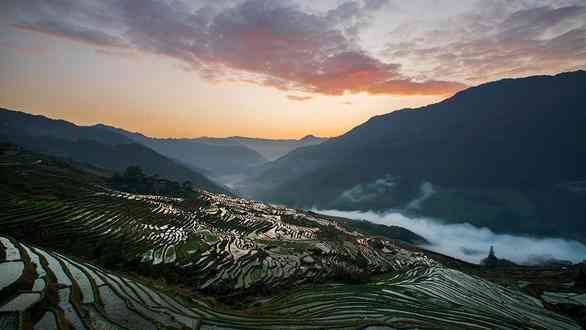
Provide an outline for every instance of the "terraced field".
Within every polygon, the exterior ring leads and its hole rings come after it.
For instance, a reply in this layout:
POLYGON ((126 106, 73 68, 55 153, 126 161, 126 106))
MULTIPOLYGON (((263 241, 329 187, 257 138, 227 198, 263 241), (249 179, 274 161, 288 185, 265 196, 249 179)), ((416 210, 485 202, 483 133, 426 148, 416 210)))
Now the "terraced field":
POLYGON ((379 228, 321 215, 202 191, 192 200, 124 193, 108 189, 102 180, 69 165, 28 155, 0 158, 0 178, 6 183, 0 192, 0 329, 355 329, 419 328, 424 329, 579 329, 574 321, 544 309, 539 300, 446 267, 417 250, 404 248, 405 244, 420 242, 424 239, 399 227, 379 228))
POLYGON ((77 261, 54 252, 38 248, 0 236, 2 256, 0 267, 2 282, 0 308, 0 325, 5 329, 33 328, 38 329, 150 329, 164 328, 225 329, 347 329, 381 325, 398 328, 431 328, 492 329, 496 327, 506 329, 579 329, 572 321, 544 310, 542 306, 525 296, 453 270, 446 269, 438 265, 422 266, 388 274, 376 282, 358 285, 331 284, 312 289, 300 288, 270 299, 254 310, 231 311, 215 306, 196 296, 189 301, 182 301, 152 289, 136 280, 107 271, 94 265, 77 261))
POLYGON ((130 262, 139 258, 142 263, 155 267, 166 265, 188 274, 193 285, 201 289, 225 290, 230 289, 244 289, 260 285, 272 287, 327 280, 340 271, 358 273, 382 273, 428 262, 412 253, 402 255, 389 240, 369 237, 357 232, 351 232, 332 219, 290 209, 281 208, 205 192, 191 205, 181 200, 157 196, 134 195, 102 189, 73 199, 41 204, 17 201, 7 204, 0 212, 0 220, 4 232, 33 242, 37 241, 52 248, 69 251, 80 256, 99 259, 104 255, 115 255, 118 262, 130 262))
MULTIPOLYGON (((183 281, 200 290, 219 292, 261 287, 266 288, 285 287, 305 283, 323 282, 336 276, 351 274, 355 277, 386 272, 421 263, 421 259, 409 255, 402 256, 392 243, 391 238, 411 242, 424 239, 404 229, 397 227, 385 232, 386 237, 372 237, 356 230, 350 223, 303 211, 277 207, 233 197, 201 191, 197 199, 188 201, 160 196, 135 195, 114 191, 98 184, 87 184, 91 180, 71 181, 62 180, 62 169, 50 163, 37 164, 33 163, 5 166, 13 172, 11 179, 34 184, 25 197, 14 193, 0 200, 0 222, 5 233, 17 238, 93 260, 108 267, 128 264, 140 260, 143 266, 172 268, 181 275, 183 281), (52 180, 61 185, 60 189, 52 188, 52 180), (68 191, 66 197, 57 194, 62 191, 68 191), (39 186, 37 182, 47 182, 39 186)), ((21 187, 17 186, 11 189, 21 192, 21 187)))

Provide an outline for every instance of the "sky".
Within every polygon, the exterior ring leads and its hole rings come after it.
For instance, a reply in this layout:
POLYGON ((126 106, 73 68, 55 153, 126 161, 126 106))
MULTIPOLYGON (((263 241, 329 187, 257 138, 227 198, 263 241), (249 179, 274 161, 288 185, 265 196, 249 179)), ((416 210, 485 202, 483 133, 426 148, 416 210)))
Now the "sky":
POLYGON ((499 79, 586 69, 586 2, 582 0, 294 0, 127 0, 2 0, 0 8, 0 107, 63 119, 84 125, 103 123, 158 137, 241 136, 272 138, 299 138, 306 135, 337 136, 377 115, 408 107, 416 107, 440 101, 468 87, 499 79))

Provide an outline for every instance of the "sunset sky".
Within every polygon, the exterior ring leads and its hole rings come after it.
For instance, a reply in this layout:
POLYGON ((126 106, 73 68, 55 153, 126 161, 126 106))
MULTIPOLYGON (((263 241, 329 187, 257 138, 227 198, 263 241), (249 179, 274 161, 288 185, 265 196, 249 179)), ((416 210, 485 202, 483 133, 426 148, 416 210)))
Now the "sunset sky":
POLYGON ((80 124, 104 123, 158 137, 241 136, 276 138, 298 138, 308 134, 327 136, 339 135, 375 115, 439 101, 464 88, 495 79, 586 69, 586 2, 582 0, 378 0, 243 0, 186 1, 170 0, 1 0, 0 8, 0 107, 65 119, 80 124))

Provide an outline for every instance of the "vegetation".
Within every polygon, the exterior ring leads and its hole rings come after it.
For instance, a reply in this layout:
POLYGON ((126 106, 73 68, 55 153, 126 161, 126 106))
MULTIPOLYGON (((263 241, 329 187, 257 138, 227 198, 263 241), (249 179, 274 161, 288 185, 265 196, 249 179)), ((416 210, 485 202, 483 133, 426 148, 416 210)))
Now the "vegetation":
MULTIPOLYGON (((75 164, 13 148, 4 150, 0 160, 4 185, 0 208, 0 323, 10 328, 32 327, 45 328, 68 325, 74 328, 182 329, 186 328, 269 329, 276 327, 295 329, 361 329, 370 325, 394 327, 443 328, 474 327, 578 329, 576 322, 545 309, 518 291, 510 290, 442 265, 442 258, 401 241, 406 239, 422 240, 412 233, 362 224, 309 212, 274 206, 230 196, 201 191, 191 200, 148 194, 134 194, 111 189, 108 179, 85 171, 75 164)), ((129 187, 142 187, 150 178, 138 167, 130 167, 119 177, 129 187)))
MULTIPOLYGON (((147 278, 142 280, 115 273, 89 263, 67 257, 59 253, 0 236, 0 248, 6 256, 0 262, 0 273, 7 274, 6 270, 15 265, 22 265, 17 279, 3 277, 1 292, 7 294, 0 304, 3 325, 22 322, 39 327, 56 327, 60 324, 69 324, 76 328, 178 329, 204 327, 248 329, 273 329, 275 324, 290 329, 321 329, 325 328, 358 329, 371 325, 398 327, 406 325, 428 328, 460 328, 497 326, 512 329, 520 327, 570 329, 578 329, 577 325, 568 319, 548 311, 528 301, 526 296, 461 273, 440 267, 420 266, 405 271, 386 274, 375 282, 369 282, 367 278, 343 278, 353 284, 308 286, 289 290, 268 299, 241 306, 243 310, 233 309, 212 299, 197 295, 189 300, 181 299, 181 294, 189 294, 180 286, 147 278)), ((257 291, 272 291, 267 287, 263 290, 259 287, 257 291)))
POLYGON ((121 174, 115 173, 110 180, 112 188, 118 190, 126 192, 143 194, 167 196, 172 197, 191 198, 196 196, 192 182, 188 180, 181 184, 173 181, 162 179, 157 175, 153 176, 149 176, 145 175, 141 167, 137 166, 130 166, 121 174))

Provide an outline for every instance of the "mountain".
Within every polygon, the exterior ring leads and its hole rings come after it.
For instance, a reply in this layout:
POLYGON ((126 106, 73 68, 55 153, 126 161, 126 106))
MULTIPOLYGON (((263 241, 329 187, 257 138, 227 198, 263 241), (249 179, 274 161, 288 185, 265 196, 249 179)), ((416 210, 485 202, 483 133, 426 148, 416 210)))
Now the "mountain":
POLYGON ((94 127, 110 130, 120 134, 131 140, 142 144, 164 155, 178 160, 194 169, 207 173, 221 180, 226 178, 243 177, 253 172, 260 166, 283 156, 293 150, 304 146, 317 145, 327 139, 310 135, 298 140, 291 139, 285 140, 266 139, 243 137, 212 138, 208 137, 194 138, 155 138, 113 127, 99 124, 94 127))
POLYGON ((248 147, 256 151, 269 161, 273 161, 281 157, 298 148, 313 145, 317 145, 327 140, 327 138, 319 137, 312 135, 308 135, 298 140, 292 139, 274 140, 276 139, 265 139, 241 137, 230 137, 225 139, 228 140, 235 141, 248 147))
MULTIPOLYGON (((553 290, 560 278, 571 279, 575 269, 514 269, 512 281, 524 282, 525 292, 513 285, 508 288, 463 271, 485 273, 496 269, 472 265, 430 252, 411 244, 427 243, 424 239, 399 227, 381 227, 289 208, 277 207, 249 200, 201 191, 192 199, 133 194, 112 190, 103 179, 67 164, 17 149, 0 151, 0 229, 0 326, 7 329, 33 328, 40 329, 74 328, 79 329, 389 329, 407 328, 434 329, 579 329, 585 306, 582 302, 583 290, 572 284, 553 290), (535 271, 527 282, 522 275, 535 271)), ((506 269, 498 269, 500 281, 511 276, 506 269)))
POLYGON ((127 167, 140 164, 146 174, 159 176, 170 180, 182 182, 190 180, 195 187, 216 192, 227 192, 226 189, 213 182, 203 175, 140 144, 134 142, 123 135, 97 127, 83 127, 61 120, 54 120, 41 116, 37 116, 5 109, 0 109, 0 139, 7 141, 34 151, 69 159, 120 172, 124 171, 127 167))
POLYGON ((444 101, 416 109, 406 109, 375 117, 345 134, 317 145, 297 149, 265 167, 263 172, 245 181, 239 189, 249 196, 287 205, 326 208, 372 209, 407 208, 411 204, 419 214, 441 218, 455 222, 470 222, 499 231, 568 237, 586 241, 586 147, 586 92, 586 72, 578 71, 555 75, 501 80, 467 89, 444 101), (434 187, 424 199, 412 204, 425 194, 424 187, 434 187))
POLYGON ((51 119, 40 115, 34 115, 23 112, 0 108, 0 134, 8 137, 13 136, 50 137, 61 140, 68 141, 90 140, 102 144, 115 145, 119 144, 132 143, 132 141, 124 136, 115 132, 106 131, 98 127, 84 127, 62 120, 51 119))
POLYGON ((32 150, 41 151, 93 164, 117 171, 121 171, 137 163, 143 164, 145 172, 150 175, 158 174, 165 178, 181 182, 189 180, 211 191, 226 191, 202 176, 212 177, 219 182, 230 184, 241 180, 258 171, 272 159, 279 157, 297 148, 322 143, 325 139, 310 135, 298 140, 275 140, 240 137, 218 138, 154 138, 122 129, 101 124, 90 126, 79 126, 69 122, 0 108, 0 136, 5 140, 25 146, 32 150), (123 152, 126 157, 118 157, 123 152))
POLYGON ((245 173, 249 170, 268 161, 256 151, 236 141, 221 139, 193 138, 155 138, 113 127, 104 125, 96 125, 95 128, 107 130, 117 133, 129 139, 134 142, 139 143, 152 149, 163 155, 175 159, 192 168, 209 174, 216 177, 245 173))

